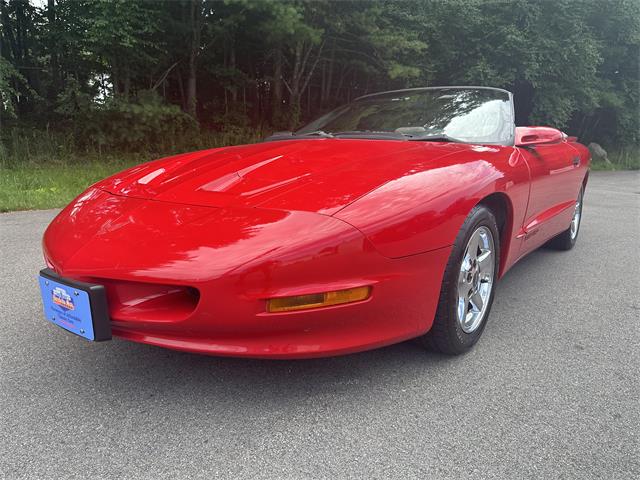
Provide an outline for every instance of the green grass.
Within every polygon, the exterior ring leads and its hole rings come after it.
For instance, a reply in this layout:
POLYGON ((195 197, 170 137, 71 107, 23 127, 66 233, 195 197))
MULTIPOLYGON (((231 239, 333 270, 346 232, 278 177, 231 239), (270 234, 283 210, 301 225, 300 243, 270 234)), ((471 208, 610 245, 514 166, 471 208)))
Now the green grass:
POLYGON ((609 163, 601 160, 592 160, 592 169, 598 171, 636 170, 640 170, 640 148, 627 147, 609 153, 609 163))
POLYGON ((151 160, 179 153, 231 145, 255 142, 265 137, 266 133, 259 130, 235 128, 225 132, 205 131, 191 137, 181 139, 168 149, 162 150, 151 145, 143 145, 140 152, 119 152, 115 149, 109 153, 85 150, 78 148, 70 137, 48 131, 33 129, 12 130, 5 133, 0 144, 0 212, 20 210, 58 208, 66 205, 91 184, 126 168, 151 160))
POLYGON ((126 160, 90 160, 83 163, 33 164, 16 165, 9 167, 0 167, 0 212, 35 209, 45 209, 61 207, 68 203, 91 184, 114 173, 144 161, 138 157, 133 157, 126 160))

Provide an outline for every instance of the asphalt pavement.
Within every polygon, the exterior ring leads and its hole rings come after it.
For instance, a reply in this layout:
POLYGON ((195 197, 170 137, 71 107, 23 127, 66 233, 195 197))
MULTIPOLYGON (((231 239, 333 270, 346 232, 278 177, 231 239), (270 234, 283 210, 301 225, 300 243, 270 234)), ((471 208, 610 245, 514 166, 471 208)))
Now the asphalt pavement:
POLYGON ((472 352, 456 358, 427 353, 413 341, 351 356, 301 361, 243 360, 192 355, 122 341, 92 344, 59 329, 43 319, 36 276, 43 263, 40 248, 41 234, 56 210, 1 214, 0 222, 0 478, 142 478, 146 479, 201 478, 332 478, 625 479, 640 478, 640 177, 637 173, 593 173, 586 193, 583 221, 577 246, 567 253, 541 249, 518 263, 499 284, 491 316, 483 337, 472 352))

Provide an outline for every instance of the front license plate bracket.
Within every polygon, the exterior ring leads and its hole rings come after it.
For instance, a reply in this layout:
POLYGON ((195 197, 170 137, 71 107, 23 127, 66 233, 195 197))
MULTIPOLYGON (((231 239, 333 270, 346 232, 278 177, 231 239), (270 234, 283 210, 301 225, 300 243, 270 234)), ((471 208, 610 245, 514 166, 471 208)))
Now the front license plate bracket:
POLYGON ((106 341, 112 339, 111 324, 108 312, 105 286, 68 279, 60 276, 50 269, 46 268, 40 271, 39 281, 47 320, 77 335, 93 341, 106 341), (77 311, 73 305, 74 301, 77 306, 77 311), (68 301, 70 305, 64 305, 68 301))

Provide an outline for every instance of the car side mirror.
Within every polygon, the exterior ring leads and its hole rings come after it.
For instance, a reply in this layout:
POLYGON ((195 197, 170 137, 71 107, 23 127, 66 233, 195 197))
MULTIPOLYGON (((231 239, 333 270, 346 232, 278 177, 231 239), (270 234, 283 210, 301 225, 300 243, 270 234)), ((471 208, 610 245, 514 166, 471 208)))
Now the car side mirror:
POLYGON ((563 133, 557 129, 549 127, 516 127, 515 137, 516 137, 515 145, 519 147, 533 146, 535 145, 557 143, 561 142, 563 138, 563 133))

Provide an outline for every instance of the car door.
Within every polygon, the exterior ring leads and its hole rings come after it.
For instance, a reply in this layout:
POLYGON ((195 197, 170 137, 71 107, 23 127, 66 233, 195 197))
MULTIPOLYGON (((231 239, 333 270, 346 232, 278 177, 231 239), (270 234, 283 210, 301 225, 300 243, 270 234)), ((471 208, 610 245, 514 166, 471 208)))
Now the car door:
POLYGON ((521 154, 529 167, 531 180, 529 200, 525 220, 521 234, 523 241, 521 245, 523 255, 538 247, 551 238, 569 227, 582 180, 584 174, 579 153, 563 136, 561 141, 554 143, 545 143, 523 147, 519 147, 521 154))

